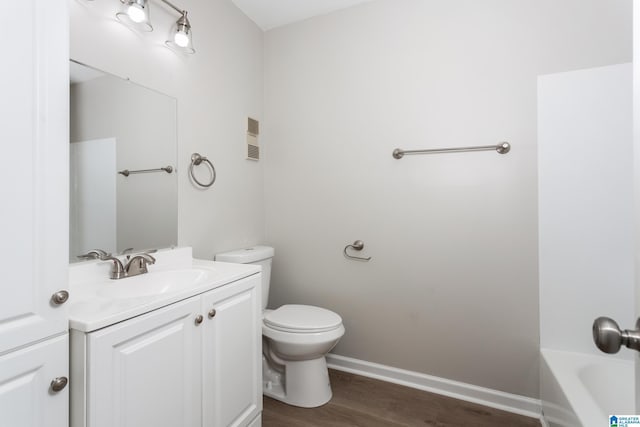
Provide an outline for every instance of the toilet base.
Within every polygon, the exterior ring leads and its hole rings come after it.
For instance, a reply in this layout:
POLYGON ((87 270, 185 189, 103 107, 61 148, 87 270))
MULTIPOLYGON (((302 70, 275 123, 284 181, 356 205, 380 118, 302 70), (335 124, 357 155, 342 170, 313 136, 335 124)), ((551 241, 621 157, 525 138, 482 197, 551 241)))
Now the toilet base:
POLYGON ((267 396, 294 406, 309 408, 321 406, 327 403, 332 397, 332 393, 325 356, 315 359, 300 361, 284 361, 284 373, 279 373, 275 370, 265 369, 263 373, 263 394, 267 396))

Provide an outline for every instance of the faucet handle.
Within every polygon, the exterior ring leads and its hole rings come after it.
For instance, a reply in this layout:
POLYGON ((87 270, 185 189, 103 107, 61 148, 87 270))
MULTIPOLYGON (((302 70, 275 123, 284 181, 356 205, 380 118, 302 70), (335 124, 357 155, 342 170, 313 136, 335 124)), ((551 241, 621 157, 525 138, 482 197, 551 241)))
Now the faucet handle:
POLYGON ((111 255, 111 254, 106 252, 106 251, 99 249, 93 249, 84 254, 78 255, 77 254, 77 258, 90 260, 88 259, 102 259, 111 255))
POLYGON ((155 263, 156 259, 152 256, 147 253, 141 253, 130 257, 131 258, 127 257, 128 261, 125 267, 126 274, 129 276, 132 276, 140 274, 144 274, 148 272, 147 265, 151 265, 155 263))
POLYGON ((152 265, 156 262, 156 258, 145 252, 146 253, 141 253, 136 256, 138 256, 146 261, 146 264, 152 265))
POLYGON ((120 279, 126 277, 125 269, 122 263, 118 258, 117 258, 110 255, 99 258, 103 261, 111 261, 113 262, 111 271, 110 276, 111 279, 120 279))

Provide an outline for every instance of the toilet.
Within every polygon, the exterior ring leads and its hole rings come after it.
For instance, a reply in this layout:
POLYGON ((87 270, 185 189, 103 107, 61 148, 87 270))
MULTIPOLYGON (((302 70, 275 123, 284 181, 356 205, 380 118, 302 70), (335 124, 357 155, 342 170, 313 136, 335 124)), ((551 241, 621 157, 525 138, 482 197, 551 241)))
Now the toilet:
POLYGON ((257 264, 262 266, 262 295, 263 321, 262 325, 263 345, 262 351, 263 381, 263 394, 291 405, 308 408, 321 406, 328 402, 332 396, 325 356, 337 343, 345 331, 340 315, 326 309, 307 305, 288 304, 273 310, 266 310, 269 292, 271 264, 275 249, 267 246, 256 246, 215 255, 215 261, 248 264, 257 264))

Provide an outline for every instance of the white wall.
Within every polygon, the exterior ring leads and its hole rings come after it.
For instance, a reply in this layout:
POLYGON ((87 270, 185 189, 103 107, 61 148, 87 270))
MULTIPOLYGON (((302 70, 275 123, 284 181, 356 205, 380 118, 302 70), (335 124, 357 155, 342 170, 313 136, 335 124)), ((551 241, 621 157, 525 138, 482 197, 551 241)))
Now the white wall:
POLYGON ((181 56, 163 46, 171 24, 178 18, 159 2, 151 2, 151 17, 155 30, 149 34, 135 33, 116 21, 112 11, 120 2, 72 0, 70 4, 70 21, 71 29, 70 54, 71 58, 175 97, 178 101, 178 189, 179 197, 178 226, 178 244, 193 246, 195 256, 211 259, 216 252, 261 242, 264 238, 263 164, 245 160, 246 124, 248 116, 262 120, 262 59, 263 32, 228 0, 180 0, 179 6, 188 10, 197 54, 187 57, 181 56), (189 182, 187 172, 193 151, 209 157, 216 166, 218 177, 214 187, 205 191, 197 189, 189 182))
MULTIPOLYGON (((632 64, 612 66, 543 76, 538 79, 539 207, 540 335, 542 348, 603 355, 593 343, 591 326, 595 317, 606 316, 615 319, 624 330, 634 324, 633 293, 634 268, 632 109, 632 64)), ((621 351, 619 357, 631 358, 632 352, 621 351)))
POLYGON ((539 335, 537 253, 536 77, 541 74, 626 62, 631 59, 631 1, 579 0, 478 1, 380 0, 265 33, 265 178, 267 242, 276 247, 270 306, 294 302, 321 305, 342 314, 347 331, 334 353, 532 397, 537 396, 539 335), (492 152, 391 158, 392 150, 493 144, 505 140, 512 142, 513 151, 504 157, 492 152), (356 239, 364 240, 371 263, 344 260, 342 248, 356 239))

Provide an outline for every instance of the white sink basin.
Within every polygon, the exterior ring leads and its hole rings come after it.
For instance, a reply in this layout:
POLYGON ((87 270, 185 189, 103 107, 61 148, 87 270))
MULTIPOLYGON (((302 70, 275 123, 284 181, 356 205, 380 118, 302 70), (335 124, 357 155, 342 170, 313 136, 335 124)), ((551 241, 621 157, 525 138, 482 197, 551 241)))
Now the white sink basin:
POLYGON ((215 274, 210 270, 193 268, 189 269, 173 270, 151 272, 132 277, 111 281, 100 287, 97 293, 102 296, 112 298, 132 298, 166 294, 180 291, 199 286, 212 279, 215 274))

